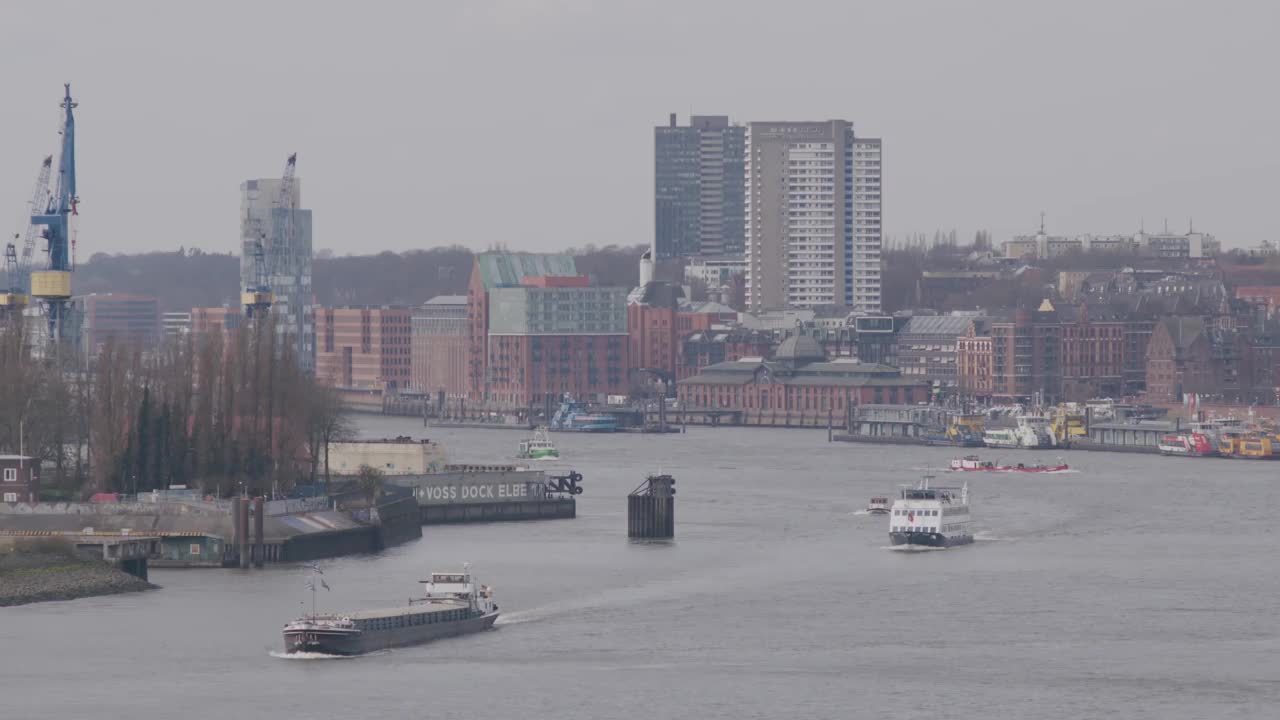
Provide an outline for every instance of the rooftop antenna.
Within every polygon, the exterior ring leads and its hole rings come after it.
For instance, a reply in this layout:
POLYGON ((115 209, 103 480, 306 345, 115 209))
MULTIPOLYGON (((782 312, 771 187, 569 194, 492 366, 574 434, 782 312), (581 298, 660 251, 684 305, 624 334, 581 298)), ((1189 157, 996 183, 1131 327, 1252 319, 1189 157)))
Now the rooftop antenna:
POLYGON ((1189 216, 1188 229, 1188 234, 1192 234, 1194 233, 1193 218, 1189 216))
POLYGON ((1045 212, 1041 210, 1040 215, 1040 234, 1044 234, 1045 230, 1045 212))
POLYGON ((1164 234, 1168 234, 1168 223, 1167 218, 1168 217, 1164 218, 1164 234))

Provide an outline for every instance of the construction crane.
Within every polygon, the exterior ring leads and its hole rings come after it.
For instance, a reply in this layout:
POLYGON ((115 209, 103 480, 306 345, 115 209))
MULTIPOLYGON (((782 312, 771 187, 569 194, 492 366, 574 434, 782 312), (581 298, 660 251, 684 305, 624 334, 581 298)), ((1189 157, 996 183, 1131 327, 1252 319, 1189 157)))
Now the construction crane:
POLYGON ((266 316, 274 301, 274 295, 270 288, 266 265, 264 245, 263 240, 260 238, 253 243, 253 261, 255 281, 254 285, 246 289, 242 296, 246 316, 250 318, 262 318, 266 316))
POLYGON ((28 298, 22 287, 22 276, 15 244, 11 242, 6 245, 4 256, 4 277, 5 285, 0 295, 0 317, 10 317, 21 314, 28 302, 28 298))
POLYGON ((30 274, 32 270, 34 250, 37 240, 40 236, 39 227, 29 221, 32 215, 45 211, 48 207, 50 173, 51 175, 52 155, 44 157, 32 194, 30 205, 24 214, 22 224, 26 228, 18 270, 21 274, 21 285, 24 293, 30 293, 30 274))
POLYGON ((241 296, 247 318, 264 318, 274 303, 274 295, 270 286, 270 278, 275 268, 270 259, 288 252, 293 243, 293 191, 297 154, 293 153, 287 159, 285 169, 282 175, 279 191, 274 206, 285 211, 279 215, 281 219, 280 231, 276 235, 282 248, 272 248, 273 252, 267 253, 267 239, 261 235, 252 246, 254 274, 254 284, 246 289, 241 296))
POLYGON ((56 189, 44 209, 33 208, 31 224, 46 227, 42 235, 45 239, 48 258, 47 269, 31 272, 31 295, 41 300, 46 306, 50 341, 57 345, 68 339, 69 332, 66 321, 71 293, 70 234, 70 218, 78 214, 77 207, 79 200, 76 190, 76 178, 73 109, 78 105, 72 100, 69 84, 64 84, 65 94, 61 105, 63 109, 62 138, 56 189))
POLYGON ((281 247, 276 250, 275 257, 290 256, 294 251, 294 189, 297 153, 293 153, 287 159, 285 169, 282 176, 276 207, 280 208, 281 226, 279 236, 281 247))

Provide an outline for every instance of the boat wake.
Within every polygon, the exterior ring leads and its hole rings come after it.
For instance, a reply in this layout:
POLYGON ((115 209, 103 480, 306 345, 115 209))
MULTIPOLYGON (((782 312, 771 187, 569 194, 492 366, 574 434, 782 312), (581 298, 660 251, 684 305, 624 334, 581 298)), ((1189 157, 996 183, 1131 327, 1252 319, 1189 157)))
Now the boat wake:
POLYGON ((870 512, 864 509, 865 510, 858 510, 850 512, 849 514, 855 516, 867 516, 871 514, 870 512))
POLYGON ((533 610, 524 610, 500 615, 494 623, 495 627, 520 624, 537 621, 542 619, 550 613, 533 610))
POLYGON ((268 653, 272 658, 291 660, 336 660, 349 659, 355 656, 349 656, 310 652, 301 652, 289 653, 277 650, 273 650, 268 653))
POLYGON ((896 552, 913 553, 927 552, 944 551, 948 549, 944 547, 936 547, 917 545, 904 544, 900 545, 882 546, 882 549, 896 552))
POLYGON ((945 472, 957 474, 971 474, 975 475, 986 474, 1013 474, 1036 475, 1050 475, 1080 473, 1080 471, 1074 468, 1060 469, 1046 469, 1040 470, 1032 469, 1011 468, 1003 468, 983 470, 963 470, 952 468, 945 469, 945 472))
POLYGON ((272 650, 268 653, 270 657, 278 659, 308 661, 331 660, 345 660, 381 655, 391 652, 391 650, 384 649, 366 652, 358 655, 341 655, 313 652, 302 652, 288 653, 277 650, 272 650))
POLYGON ((1002 539, 987 531, 976 531, 973 536, 975 542, 988 542, 1001 540, 1002 539))

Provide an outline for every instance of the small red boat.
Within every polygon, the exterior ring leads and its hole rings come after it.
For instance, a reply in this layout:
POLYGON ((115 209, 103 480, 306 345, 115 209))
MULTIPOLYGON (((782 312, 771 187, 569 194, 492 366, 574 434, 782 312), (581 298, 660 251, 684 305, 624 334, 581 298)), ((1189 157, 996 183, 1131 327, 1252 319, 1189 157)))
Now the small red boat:
POLYGON ((1038 463, 1029 465, 1021 463, 1014 465, 1001 465, 988 461, 983 461, 976 455, 970 455, 962 458, 952 459, 950 466, 950 471, 975 472, 1026 472, 1030 473, 1057 472, 1068 470, 1068 465, 1064 463, 1049 466, 1038 463))

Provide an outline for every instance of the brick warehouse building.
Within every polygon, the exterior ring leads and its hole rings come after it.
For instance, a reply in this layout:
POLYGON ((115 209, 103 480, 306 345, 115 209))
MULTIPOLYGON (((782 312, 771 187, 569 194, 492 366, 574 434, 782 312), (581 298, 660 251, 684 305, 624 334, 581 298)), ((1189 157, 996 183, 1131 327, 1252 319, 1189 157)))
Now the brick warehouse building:
POLYGON ((978 326, 970 326, 965 334, 957 339, 956 361, 957 383, 958 393, 963 397, 973 399, 989 399, 993 392, 993 339, 988 330, 986 334, 980 334, 978 326))
POLYGON ((1062 307, 1059 312, 1060 336, 1059 366, 1061 375, 1060 400, 1082 401, 1097 397, 1120 397, 1124 392, 1125 346, 1125 322, 1118 314, 1105 307, 1091 307, 1083 305, 1062 307))
POLYGON ((433 298, 412 312, 411 346, 411 387, 417 391, 433 395, 443 393, 446 400, 461 399, 467 395, 468 329, 466 296, 440 296, 433 298))
POLYGON ((497 288, 520 287, 525 277, 563 277, 578 276, 574 260, 570 255, 552 254, 540 254, 484 253, 476 256, 468 288, 467 301, 467 330, 468 334, 467 387, 468 397, 474 402, 485 402, 490 398, 489 359, 490 292, 497 288))
POLYGON ((678 396, 682 406, 694 408, 717 408, 814 416, 832 413, 841 418, 850 406, 877 403, 910 404, 928 401, 931 385, 925 380, 903 378, 897 368, 847 359, 828 362, 821 345, 811 337, 800 335, 789 338, 779 345, 772 361, 758 358, 720 363, 703 368, 699 375, 679 381, 678 396))
MULTIPOLYGON (((682 332, 680 328, 680 302, 683 297, 682 287, 664 282, 651 282, 632 292, 627 301, 627 322, 629 334, 630 367, 634 372, 643 368, 667 374, 667 381, 674 381, 680 352, 679 341, 693 332, 682 332)), ((635 377, 630 384, 634 386, 650 381, 650 377, 635 377)))
POLYGON ((1147 400, 1160 403, 1177 403, 1187 394, 1209 396, 1231 402, 1240 402, 1247 393, 1246 382, 1251 373, 1247 363, 1248 358, 1246 338, 1234 330, 1217 327, 1198 316, 1169 316, 1157 321, 1149 346, 1148 357, 1147 400))
POLYGON ((1083 401, 1096 397, 1119 397, 1139 392, 1145 387, 1148 332, 1153 322, 1146 316, 1127 315, 1119 308, 1102 304, 1092 305, 1084 303, 1056 308, 1046 300, 1036 311, 1018 310, 1010 317, 993 320, 989 336, 976 329, 957 338, 956 359, 958 391, 964 397, 981 401, 1028 402, 1038 398, 1043 402, 1083 401))
POLYGON ((488 324, 486 367, 487 401, 502 407, 521 408, 556 400, 566 395, 585 400, 604 400, 607 395, 628 393, 629 357, 625 288, 591 286, 586 276, 525 276, 518 287, 493 287, 487 294, 488 324))
POLYGON ((347 388, 399 390, 409 387, 411 375, 411 310, 405 307, 319 308, 315 314, 316 340, 316 375, 320 381, 335 387, 347 388))
MULTIPOLYGON (((679 286, 660 281, 649 283, 632 291, 628 297, 627 309, 630 355, 631 385, 633 389, 656 380, 654 371, 665 375, 664 380, 671 383, 680 378, 686 339, 709 330, 715 324, 725 321, 725 307, 709 303, 687 303, 683 301, 683 289, 679 286)), ((736 312, 730 312, 731 319, 736 321, 736 312)))

